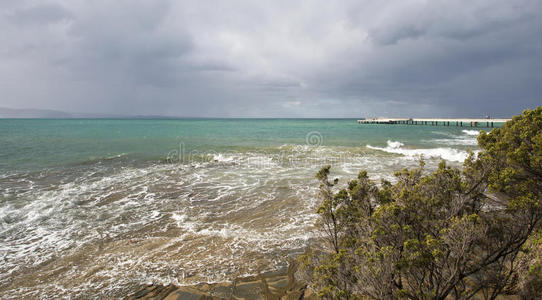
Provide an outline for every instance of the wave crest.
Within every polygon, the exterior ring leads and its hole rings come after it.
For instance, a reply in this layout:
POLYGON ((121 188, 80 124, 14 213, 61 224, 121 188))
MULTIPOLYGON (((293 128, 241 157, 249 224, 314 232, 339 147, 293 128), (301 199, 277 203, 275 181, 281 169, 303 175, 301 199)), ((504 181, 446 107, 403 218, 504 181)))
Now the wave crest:
POLYGON ((388 153, 401 154, 405 156, 414 158, 420 156, 432 158, 441 158, 445 160, 451 161, 460 162, 464 161, 468 156, 468 152, 452 148, 447 148, 439 147, 441 148, 418 149, 407 149, 403 148, 404 144, 400 142, 396 141, 392 141, 388 140, 386 147, 377 147, 369 145, 365 146, 370 149, 383 151, 388 153))
POLYGON ((475 130, 462 130, 463 133, 467 135, 474 136, 475 136, 479 135, 479 131, 475 130))

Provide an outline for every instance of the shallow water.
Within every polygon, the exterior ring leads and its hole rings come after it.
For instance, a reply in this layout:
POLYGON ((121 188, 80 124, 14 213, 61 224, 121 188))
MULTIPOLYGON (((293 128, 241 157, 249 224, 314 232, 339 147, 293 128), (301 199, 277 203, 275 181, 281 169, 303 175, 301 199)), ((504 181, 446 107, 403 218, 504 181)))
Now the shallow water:
POLYGON ((7 298, 33 297, 54 298, 60 296, 120 297, 140 284, 151 282, 185 284, 231 280, 235 277, 283 267, 289 257, 301 252, 318 235, 314 228, 317 186, 314 174, 324 165, 331 164, 333 175, 344 183, 364 168, 373 179, 385 178, 393 181, 393 172, 400 168, 417 166, 420 154, 426 159, 428 169, 434 169, 442 158, 459 167, 469 148, 475 150, 477 131, 470 128, 399 125, 359 125, 353 120, 233 119, 188 119, 184 120, 0 120, 0 261, 0 293, 7 298))

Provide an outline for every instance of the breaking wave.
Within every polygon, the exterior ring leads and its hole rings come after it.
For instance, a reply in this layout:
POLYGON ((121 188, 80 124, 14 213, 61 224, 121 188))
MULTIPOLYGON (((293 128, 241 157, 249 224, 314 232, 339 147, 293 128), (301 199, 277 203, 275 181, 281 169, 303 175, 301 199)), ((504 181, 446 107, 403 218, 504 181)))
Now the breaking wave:
POLYGON ((366 147, 370 149, 383 151, 389 153, 400 154, 408 157, 417 158, 421 156, 425 158, 441 158, 445 160, 457 162, 461 162, 465 160, 468 156, 468 152, 452 148, 445 148, 441 147, 437 148, 421 149, 413 149, 403 148, 404 144, 400 142, 396 141, 392 141, 388 140, 386 147, 378 147, 367 145, 366 147))
POLYGON ((463 133, 467 135, 473 136, 477 136, 479 135, 479 131, 475 130, 462 130, 463 133))

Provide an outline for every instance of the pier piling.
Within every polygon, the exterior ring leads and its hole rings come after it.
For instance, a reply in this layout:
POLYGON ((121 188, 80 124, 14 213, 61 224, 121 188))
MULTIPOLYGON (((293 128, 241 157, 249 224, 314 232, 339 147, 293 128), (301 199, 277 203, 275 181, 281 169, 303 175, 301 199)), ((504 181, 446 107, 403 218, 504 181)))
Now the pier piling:
POLYGON ((484 122, 487 128, 495 128, 495 123, 502 123, 506 122, 511 119, 450 119, 446 118, 440 119, 425 118, 420 119, 404 118, 373 118, 369 119, 363 119, 356 121, 360 124, 392 124, 415 125, 425 125, 440 126, 440 122, 444 126, 449 126, 455 122, 455 127, 463 127, 463 122, 467 122, 471 127, 475 127, 484 126, 484 122))

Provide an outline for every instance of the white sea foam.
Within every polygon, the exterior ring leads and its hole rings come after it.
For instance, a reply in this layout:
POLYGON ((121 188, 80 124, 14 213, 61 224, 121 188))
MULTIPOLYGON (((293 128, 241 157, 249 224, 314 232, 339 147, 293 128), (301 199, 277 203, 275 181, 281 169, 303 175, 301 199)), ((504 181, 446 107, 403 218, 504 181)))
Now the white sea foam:
POLYGON ((217 162, 227 163, 235 161, 236 157, 232 156, 234 155, 229 155, 221 153, 220 153, 213 155, 213 159, 216 163, 217 162))
POLYGON ((387 147, 378 147, 367 145, 366 147, 370 149, 378 150, 390 153, 400 154, 408 157, 415 158, 422 156, 426 158, 441 158, 449 161, 460 162, 464 161, 468 156, 468 152, 452 148, 444 148, 414 149, 403 148, 404 144, 400 142, 396 141, 391 141, 387 140, 387 147))
POLYGON ((388 139, 387 143, 389 148, 392 149, 397 149, 402 148, 400 147, 404 146, 404 144, 400 142, 396 141, 389 141, 388 139))
POLYGON ((427 141, 425 142, 428 142, 446 145, 453 146, 476 146, 477 144, 477 140, 471 136, 458 136, 453 138, 445 139, 435 139, 427 141))
POLYGON ((475 136, 479 135, 479 131, 475 130, 462 130, 463 133, 467 135, 475 136))
MULTIPOLYGON (((233 273, 252 274, 256 271, 250 268, 261 258, 269 260, 265 264, 271 269, 284 262, 284 254, 301 250, 316 233, 314 227, 318 187, 314 175, 321 166, 332 163, 334 173, 343 185, 362 169, 368 170, 372 179, 390 178, 397 168, 416 166, 416 155, 445 157, 460 156, 464 153, 447 153, 448 148, 424 149, 409 149, 400 141, 389 141, 386 148, 371 148, 404 155, 383 160, 382 154, 359 147, 344 147, 284 145, 274 152, 216 153, 194 167, 187 165, 162 164, 138 168, 124 167, 110 171, 97 168, 78 174, 75 179, 58 183, 54 186, 25 183, 24 192, 18 193, 21 203, 4 202, 0 204, 0 233, 6 242, 0 245, 0 256, 6 263, 1 266, 0 283, 5 282, 21 268, 30 265, 39 273, 41 264, 61 269, 64 265, 54 257, 85 254, 90 245, 104 243, 104 248, 99 248, 92 253, 93 263, 70 270, 69 276, 49 277, 38 292, 43 295, 77 297, 76 291, 114 291, 136 280, 142 281, 189 283, 228 280, 233 273), (198 278, 171 275, 172 270, 179 273, 198 274, 198 278), (74 287, 67 291, 56 288, 57 284, 74 287), (93 271, 94 266, 101 266, 99 271, 93 271)), ((14 288, 7 295, 22 295, 14 288)), ((427 167, 436 166, 436 161, 429 161, 427 167)))
POLYGON ((446 137, 436 139, 424 140, 424 142, 434 144, 446 145, 451 146, 477 146, 477 138, 476 138, 480 131, 472 130, 462 130, 462 134, 452 133, 454 132, 440 131, 434 131, 431 133, 438 135, 444 136, 446 137))

